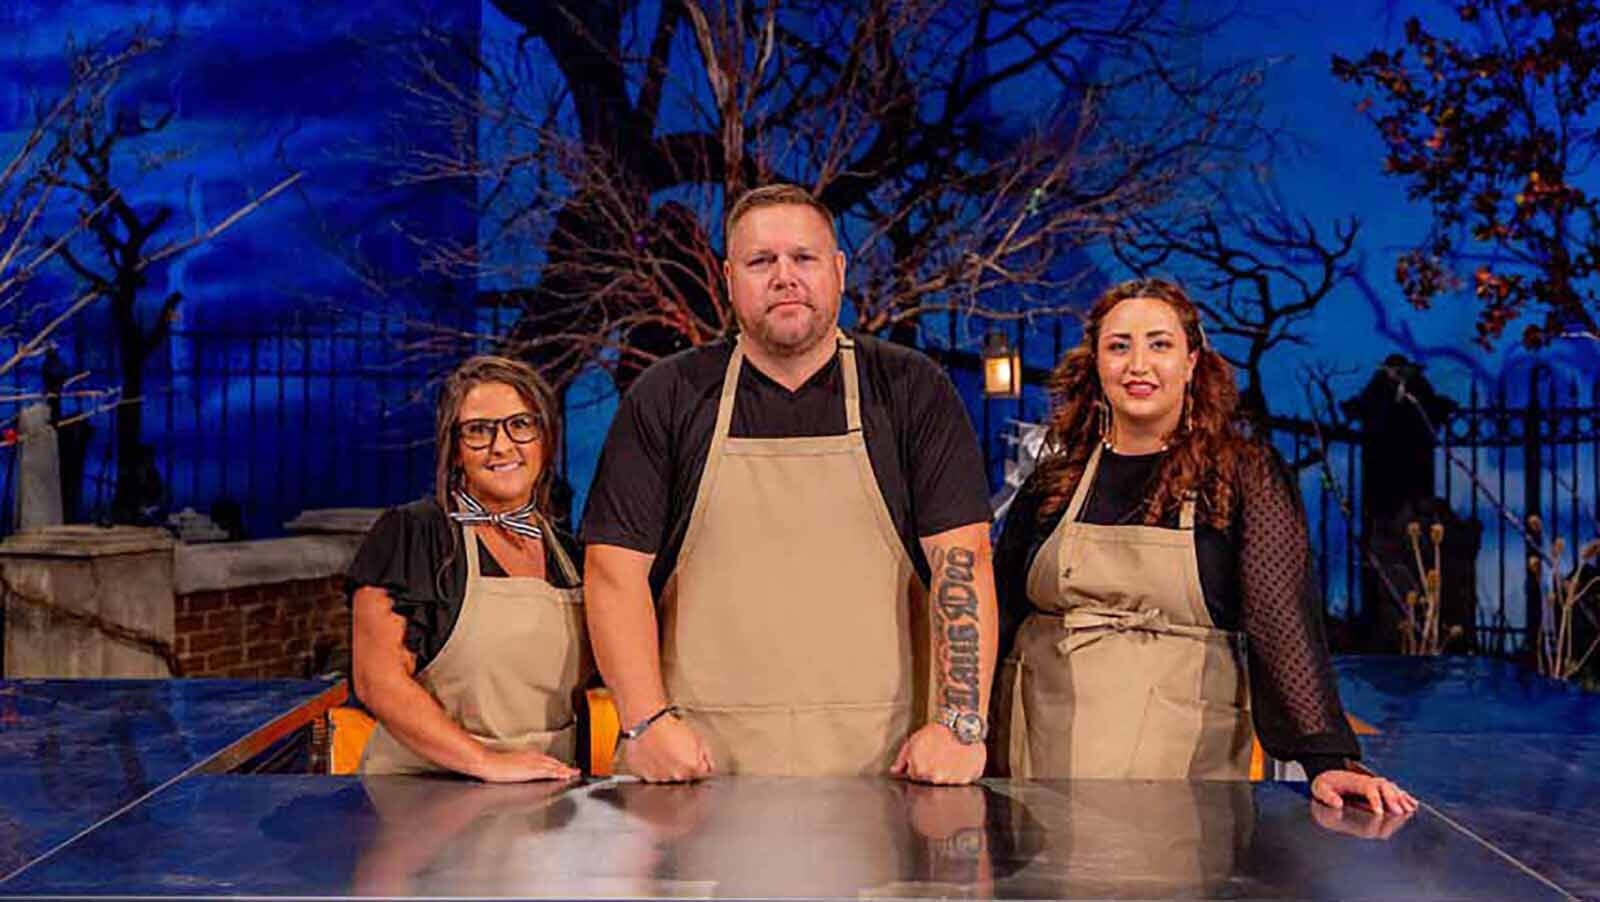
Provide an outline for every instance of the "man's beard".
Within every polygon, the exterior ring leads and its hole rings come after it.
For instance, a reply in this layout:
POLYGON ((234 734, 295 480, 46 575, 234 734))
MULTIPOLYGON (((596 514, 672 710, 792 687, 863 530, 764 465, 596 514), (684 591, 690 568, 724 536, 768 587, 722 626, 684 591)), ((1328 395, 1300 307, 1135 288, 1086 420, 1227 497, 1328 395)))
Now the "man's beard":
POLYGON ((758 318, 749 330, 750 337, 769 353, 779 357, 793 357, 802 355, 814 349, 833 330, 828 318, 816 305, 806 304, 807 314, 802 325, 791 320, 781 324, 773 323, 766 314, 758 318))

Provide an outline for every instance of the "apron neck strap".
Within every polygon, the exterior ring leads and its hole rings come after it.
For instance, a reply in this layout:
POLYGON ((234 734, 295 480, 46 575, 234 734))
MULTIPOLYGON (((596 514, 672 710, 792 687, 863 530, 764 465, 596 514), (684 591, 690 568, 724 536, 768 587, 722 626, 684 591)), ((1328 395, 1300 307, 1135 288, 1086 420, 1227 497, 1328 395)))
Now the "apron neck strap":
MULTIPOLYGON (((837 351, 842 370, 846 413, 847 432, 861 431, 861 417, 859 379, 855 364, 855 341, 841 330, 836 328, 837 351)), ((713 445, 717 445, 730 434, 736 391, 744 360, 743 341, 741 336, 735 340, 733 350, 727 367, 721 392, 713 435, 713 445)))
POLYGON ((859 378, 855 361, 855 341, 841 330, 837 330, 838 352, 842 371, 847 424, 847 432, 853 433, 861 430, 862 425, 860 405, 859 378))
POLYGON ((730 360, 727 366, 720 396, 716 421, 713 434, 713 446, 720 445, 721 441, 729 435, 736 391, 744 358, 742 336, 735 339, 730 360))
POLYGON ((1089 491, 1097 472, 1103 449, 1103 445, 1096 440, 1092 453, 1076 486, 1064 517, 1064 522, 1071 523, 1077 521, 1088 496, 1089 491))
POLYGON ((478 548, 478 540, 470 524, 460 524, 462 540, 466 555, 467 569, 467 577, 469 581, 481 578, 480 558, 478 548))

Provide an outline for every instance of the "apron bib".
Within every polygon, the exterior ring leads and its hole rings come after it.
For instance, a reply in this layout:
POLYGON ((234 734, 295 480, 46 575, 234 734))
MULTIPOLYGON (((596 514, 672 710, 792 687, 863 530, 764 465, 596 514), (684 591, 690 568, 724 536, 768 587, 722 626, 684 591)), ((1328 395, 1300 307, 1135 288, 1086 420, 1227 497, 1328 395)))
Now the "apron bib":
POLYGON ((884 773, 912 727, 925 714, 918 700, 925 695, 926 645, 912 599, 920 583, 879 491, 862 434, 859 385, 853 341, 839 334, 839 356, 844 385, 847 431, 844 435, 790 438, 734 438, 729 433, 743 358, 742 344, 736 344, 726 371, 713 436, 678 563, 660 598, 663 673, 669 697, 710 747, 719 774, 832 775, 884 773))
POLYGON ((1008 748, 1013 776, 1043 778, 1177 779, 1248 780, 1253 737, 1243 636, 1215 627, 1203 600, 1194 541, 1194 500, 1183 502, 1178 529, 1139 525, 1099 525, 1078 522, 1098 469, 1102 448, 1096 446, 1062 520, 1038 551, 1027 575, 1027 594, 1037 610, 1024 621, 1003 675, 1010 696, 1001 702, 1013 713, 1008 748))
MULTIPOLYGON (((571 764, 576 757, 576 732, 573 692, 594 669, 585 626, 581 588, 559 589, 542 579, 531 577, 482 578, 477 539, 469 528, 461 527, 468 568, 465 594, 455 626, 440 653, 415 677, 440 703, 448 715, 477 740, 495 750, 533 749, 571 764)), ((380 722, 367 745, 361 769, 368 774, 425 773, 443 770, 402 745, 380 722)), ((558 542, 551 540, 557 561, 568 582, 577 582, 576 569, 558 542)))

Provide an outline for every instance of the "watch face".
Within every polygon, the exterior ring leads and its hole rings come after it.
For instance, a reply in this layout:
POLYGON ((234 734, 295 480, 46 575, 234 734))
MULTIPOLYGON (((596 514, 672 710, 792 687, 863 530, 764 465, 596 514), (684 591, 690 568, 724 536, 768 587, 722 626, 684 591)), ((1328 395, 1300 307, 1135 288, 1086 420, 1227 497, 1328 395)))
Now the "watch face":
POLYGON ((957 737, 962 743, 971 744, 982 741, 984 737, 983 720, 977 713, 966 713, 961 715, 956 719, 955 730, 957 737))

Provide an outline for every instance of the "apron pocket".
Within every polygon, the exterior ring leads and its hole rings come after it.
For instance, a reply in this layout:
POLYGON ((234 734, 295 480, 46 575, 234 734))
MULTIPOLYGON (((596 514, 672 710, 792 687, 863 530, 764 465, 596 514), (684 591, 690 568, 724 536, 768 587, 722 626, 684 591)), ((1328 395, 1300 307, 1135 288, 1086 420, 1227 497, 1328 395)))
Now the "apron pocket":
POLYGON ((1195 755, 1191 762, 1189 777, 1194 780, 1249 781, 1250 767, 1255 736, 1250 708, 1205 701, 1201 703, 1202 724, 1195 755))
POLYGON ((883 775, 888 771, 903 742, 909 737, 912 727, 912 705, 908 702, 837 704, 794 710, 795 740, 791 754, 796 775, 816 776, 831 775, 883 775))
POLYGON ((710 746, 717 774, 724 775, 813 776, 838 775, 878 775, 886 773, 912 725, 910 702, 891 702, 793 707, 745 706, 687 707, 686 720, 710 746))
POLYGON ((1029 779, 1027 726, 1020 688, 1022 662, 1018 656, 1012 654, 1001 664, 993 687, 991 709, 989 713, 990 733, 988 754, 989 776, 1029 779))
POLYGON ((685 706, 685 720, 709 746, 716 775, 786 775, 791 774, 792 716, 788 709, 751 706, 709 707, 685 706))
POLYGON ((1249 709, 1198 698, 1177 698, 1152 689, 1147 699, 1139 734, 1127 775, 1131 779, 1170 779, 1247 780, 1253 735, 1249 709))
POLYGON ((563 720, 571 718, 570 695, 574 689, 585 684, 595 669, 586 629, 585 610, 582 604, 548 600, 549 609, 541 616, 540 630, 533 641, 516 652, 518 660, 511 669, 523 685, 506 689, 525 697, 529 693, 541 698, 540 704, 563 720))

